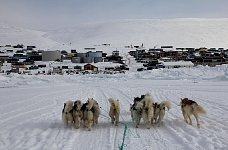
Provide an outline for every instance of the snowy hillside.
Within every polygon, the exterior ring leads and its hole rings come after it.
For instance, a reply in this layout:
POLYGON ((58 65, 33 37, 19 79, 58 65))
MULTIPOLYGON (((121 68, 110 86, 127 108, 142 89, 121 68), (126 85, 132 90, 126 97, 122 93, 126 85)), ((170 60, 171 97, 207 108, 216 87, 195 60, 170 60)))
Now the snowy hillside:
POLYGON ((45 32, 30 30, 22 28, 15 26, 11 26, 3 24, 0 24, 0 45, 4 45, 3 46, 8 44, 13 45, 21 44, 28 45, 34 45, 42 49, 49 49, 47 48, 57 47, 58 43, 50 39, 44 37, 45 32))
POLYGON ((228 119, 227 115, 228 111, 227 107, 228 87, 228 65, 223 65, 212 68, 200 66, 192 68, 166 69, 147 71, 142 73, 130 72, 126 74, 106 75, 56 75, 51 76, 45 75, 20 75, 16 74, 6 75, 0 74, 0 149, 27 150, 31 149, 36 150, 46 149, 65 150, 75 150, 80 149, 91 150, 118 150, 118 148, 123 142, 124 146, 124 150, 149 150, 153 149, 170 150, 212 150, 217 149, 222 150, 226 150, 228 146, 228 119), (170 100, 172 104, 171 109, 167 111, 161 127, 153 127, 148 130, 141 121, 139 128, 135 128, 132 123, 129 109, 134 97, 139 96, 144 93, 149 92, 153 95, 155 101, 170 100), (87 131, 85 128, 75 129, 64 128, 61 116, 64 101, 81 99, 83 103, 90 97, 96 99, 101 107, 101 113, 98 125, 94 126, 91 131, 87 131), (200 116, 201 128, 197 128, 195 120, 193 118, 193 125, 188 125, 184 122, 179 103, 182 97, 187 97, 196 101, 207 110, 207 115, 200 116), (108 98, 111 96, 120 100, 121 113, 120 118, 120 125, 116 127, 111 124, 108 114, 109 106, 108 98), (123 140, 125 125, 126 125, 126 134, 124 143, 123 140))
POLYGON ((66 43, 64 44, 70 45, 77 48, 78 47, 92 46, 104 43, 109 43, 113 46, 119 47, 132 44, 139 45, 144 44, 148 49, 155 46, 168 45, 172 45, 176 47, 204 47, 202 46, 211 47, 228 47, 228 19, 166 19, 160 20, 161 19, 153 20, 128 20, 108 22, 78 25, 73 28, 66 28, 55 31, 50 32, 44 36, 51 38, 56 41, 66 43))
POLYGON ((115 50, 117 47, 120 51, 125 45, 140 45, 143 43, 146 48, 151 48, 155 46, 168 45, 172 45, 175 47, 221 47, 228 48, 228 19, 158 19, 154 19, 150 20, 126 20, 85 24, 79 24, 71 28, 65 28, 43 32, 20 28, 15 25, 11 26, 0 24, 0 45, 9 44, 15 44, 22 43, 26 45, 35 45, 40 48, 47 49, 76 49, 80 51, 85 47, 95 47, 99 50, 104 50, 109 49, 109 51, 115 50), (111 47, 105 48, 98 46, 104 43, 112 44, 111 47))

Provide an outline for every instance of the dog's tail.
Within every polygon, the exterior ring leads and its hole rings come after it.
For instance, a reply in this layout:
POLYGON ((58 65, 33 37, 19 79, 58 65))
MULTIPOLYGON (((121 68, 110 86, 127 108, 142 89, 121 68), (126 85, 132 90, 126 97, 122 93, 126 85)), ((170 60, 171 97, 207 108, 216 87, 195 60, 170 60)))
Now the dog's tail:
POLYGON ((152 96, 148 94, 146 94, 144 98, 143 98, 141 102, 143 102, 145 108, 149 108, 153 106, 153 103, 154 101, 152 96))
POLYGON ((206 111, 202 106, 198 105, 197 104, 195 111, 197 114, 206 114, 207 112, 206 111))
POLYGON ((118 99, 114 101, 115 109, 118 110, 119 110, 119 100, 118 99))
POLYGON ((109 102, 111 105, 114 104, 114 100, 115 102, 114 98, 111 97, 107 100, 109 100, 109 102))
POLYGON ((110 99, 109 97, 109 101, 112 106, 113 104, 116 109, 119 108, 119 100, 117 99, 116 101, 115 99, 111 97, 110 99))
POLYGON ((160 104, 161 109, 162 108, 167 107, 168 111, 171 107, 171 102, 168 100, 164 101, 163 100, 160 104))

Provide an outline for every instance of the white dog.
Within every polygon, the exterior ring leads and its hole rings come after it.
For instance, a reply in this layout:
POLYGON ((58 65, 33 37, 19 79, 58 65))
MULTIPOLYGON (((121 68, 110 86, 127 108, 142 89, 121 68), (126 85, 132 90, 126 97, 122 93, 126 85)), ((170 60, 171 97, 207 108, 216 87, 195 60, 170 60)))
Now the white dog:
POLYGON ((147 128, 150 129, 152 121, 154 115, 153 100, 152 96, 150 94, 146 94, 145 97, 138 103, 143 103, 142 116, 143 119, 145 124, 146 124, 147 128))
POLYGON ((154 103, 154 116, 152 122, 153 124, 153 120, 156 125, 157 123, 159 127, 161 124, 162 119, 163 120, 165 113, 165 108, 167 108, 169 110, 171 106, 171 105, 170 101, 162 101, 160 104, 156 103, 154 103))
POLYGON ((192 124, 191 115, 194 115, 197 123, 197 127, 200 127, 200 124, 198 118, 199 114, 206 114, 206 112, 202 106, 198 105, 195 101, 191 100, 190 100, 187 98, 183 98, 180 103, 181 107, 182 113, 184 117, 185 122, 190 124, 191 126, 192 124), (189 118, 189 123, 188 121, 189 118))
POLYGON ((119 100, 116 100, 112 98, 109 98, 110 106, 109 115, 111 118, 111 122, 117 126, 119 122, 120 109, 119 100))
POLYGON ((64 107, 62 111, 62 119, 65 126, 66 127, 68 127, 68 122, 71 127, 73 124, 73 101, 70 100, 64 103, 64 107))
POLYGON ((135 125, 135 126, 137 129, 140 123, 140 119, 141 121, 142 115, 143 103, 139 102, 135 102, 132 106, 132 104, 130 104, 130 108, 132 120, 135 125))
POLYGON ((82 109, 81 111, 82 104, 80 100, 78 100, 74 102, 73 112, 74 124, 76 129, 80 127, 81 121, 83 114, 82 109))
POLYGON ((85 109, 83 112, 83 116, 84 122, 85 127, 88 128, 89 132, 90 131, 93 124, 94 114, 93 116, 92 108, 94 104, 94 102, 93 98, 88 98, 88 100, 86 104, 85 109))

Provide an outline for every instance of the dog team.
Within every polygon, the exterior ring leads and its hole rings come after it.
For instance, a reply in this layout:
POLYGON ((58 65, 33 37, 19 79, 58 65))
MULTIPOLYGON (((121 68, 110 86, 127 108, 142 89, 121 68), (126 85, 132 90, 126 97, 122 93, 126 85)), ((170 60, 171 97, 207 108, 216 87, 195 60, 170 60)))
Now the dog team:
MULTIPOLYGON (((83 104, 80 100, 74 102, 70 100, 64 103, 64 107, 62 111, 62 119, 66 127, 68 126, 78 128, 82 125, 90 131, 92 127, 98 123, 98 119, 101 111, 98 102, 92 98, 88 98, 87 102, 83 104)), ((141 118, 142 119, 147 128, 150 129, 151 125, 156 125, 160 126, 165 115, 166 107, 168 110, 172 107, 170 101, 163 101, 160 103, 154 101, 151 95, 149 93, 134 98, 134 103, 130 105, 131 117, 134 125, 137 129, 139 126, 141 118)), ((183 98, 180 103, 181 109, 185 122, 192 125, 191 115, 194 115, 197 123, 197 127, 200 127, 198 116, 201 114, 205 114, 206 112, 203 107, 199 105, 194 101, 187 98, 183 98)), ((109 115, 111 119, 111 123, 117 126, 119 122, 120 112, 120 107, 119 100, 112 97, 108 99, 110 104, 109 115)))

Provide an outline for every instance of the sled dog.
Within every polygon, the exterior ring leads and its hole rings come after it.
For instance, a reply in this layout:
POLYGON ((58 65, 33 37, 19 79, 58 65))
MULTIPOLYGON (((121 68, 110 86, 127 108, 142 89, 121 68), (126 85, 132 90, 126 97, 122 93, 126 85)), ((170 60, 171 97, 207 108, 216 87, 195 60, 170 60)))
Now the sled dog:
POLYGON ((142 117, 142 115, 143 103, 139 102, 135 102, 137 103, 132 104, 134 105, 130 104, 130 108, 132 120, 136 128, 138 128, 140 123, 140 121, 142 117))
POLYGON ((94 115, 92 111, 92 108, 94 104, 94 102, 93 98, 88 98, 87 103, 84 104, 86 105, 82 104, 84 105, 83 108, 84 109, 83 112, 83 118, 85 127, 88 128, 89 132, 90 131, 93 124, 94 115))
POLYGON ((94 105, 93 103, 92 111, 94 116, 93 121, 93 125, 98 124, 98 120, 100 113, 100 108, 98 102, 94 100, 94 105))
POLYGON ((144 122, 146 125, 149 130, 151 126, 152 121, 154 114, 153 101, 153 99, 151 95, 147 93, 145 96, 139 103, 143 103, 142 113, 142 117, 144 121, 144 122))
POLYGON ((64 103, 64 107, 62 111, 62 119, 65 126, 65 127, 72 126, 73 124, 73 101, 70 100, 64 103))
POLYGON ((163 119, 165 115, 165 108, 167 108, 169 110, 171 106, 171 105, 170 101, 162 101, 160 104, 156 103, 153 104, 154 108, 154 116, 152 122, 152 123, 157 124, 159 125, 157 126, 160 126, 163 119))
POLYGON ((119 122, 120 109, 119 100, 117 99, 116 101, 115 99, 111 97, 111 98, 108 99, 110 104, 109 115, 111 118, 111 122, 117 126, 119 122))
POLYGON ((81 123, 81 121, 83 114, 82 109, 81 111, 82 104, 80 100, 78 100, 74 102, 73 113, 74 124, 76 129, 80 127, 81 123))
POLYGON ((198 118, 200 114, 206 114, 206 113, 205 109, 201 106, 197 104, 198 103, 194 101, 187 98, 183 98, 183 100, 182 98, 180 104, 182 112, 185 122, 191 125, 192 125, 191 115, 194 115, 195 118, 197 123, 197 127, 200 127, 199 119, 198 118))

